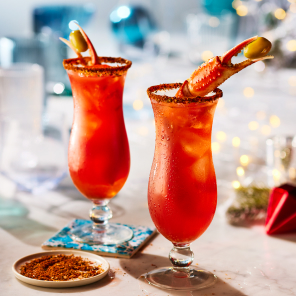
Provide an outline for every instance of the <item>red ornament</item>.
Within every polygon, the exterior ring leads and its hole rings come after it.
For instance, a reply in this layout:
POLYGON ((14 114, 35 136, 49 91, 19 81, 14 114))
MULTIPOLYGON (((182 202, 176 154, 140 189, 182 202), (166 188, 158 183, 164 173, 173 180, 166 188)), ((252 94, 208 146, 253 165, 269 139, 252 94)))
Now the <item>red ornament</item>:
POLYGON ((276 187, 272 189, 270 196, 265 227, 266 233, 271 235, 296 231, 296 187, 289 184, 284 184, 279 187, 276 187))

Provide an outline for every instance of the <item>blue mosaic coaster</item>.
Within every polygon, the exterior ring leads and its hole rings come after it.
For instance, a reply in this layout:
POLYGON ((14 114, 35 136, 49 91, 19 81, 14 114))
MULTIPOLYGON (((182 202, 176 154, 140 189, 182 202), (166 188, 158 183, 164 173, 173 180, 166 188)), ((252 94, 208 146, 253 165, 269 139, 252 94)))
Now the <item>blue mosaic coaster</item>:
POLYGON ((152 229, 144 226, 134 226, 123 224, 122 225, 126 226, 132 229, 134 235, 131 240, 117 245, 90 245, 76 242, 72 240, 69 234, 70 230, 74 227, 83 225, 92 222, 88 220, 79 219, 75 219, 67 225, 52 237, 46 241, 41 245, 43 249, 50 250, 65 249, 63 248, 75 249, 84 251, 93 252, 99 255, 106 256, 126 258, 130 258, 153 236, 156 232, 156 228, 152 229))

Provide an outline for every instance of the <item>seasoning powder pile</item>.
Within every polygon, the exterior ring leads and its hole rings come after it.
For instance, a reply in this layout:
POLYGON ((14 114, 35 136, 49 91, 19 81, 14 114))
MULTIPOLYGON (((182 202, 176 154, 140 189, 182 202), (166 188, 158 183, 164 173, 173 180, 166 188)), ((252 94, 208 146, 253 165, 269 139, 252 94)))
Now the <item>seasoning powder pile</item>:
POLYGON ((78 279, 89 278, 100 274, 104 271, 101 266, 79 256, 58 254, 58 255, 43 256, 39 258, 30 261, 21 266, 20 270, 20 274, 27 277, 39 280, 52 281, 66 281, 78 279))

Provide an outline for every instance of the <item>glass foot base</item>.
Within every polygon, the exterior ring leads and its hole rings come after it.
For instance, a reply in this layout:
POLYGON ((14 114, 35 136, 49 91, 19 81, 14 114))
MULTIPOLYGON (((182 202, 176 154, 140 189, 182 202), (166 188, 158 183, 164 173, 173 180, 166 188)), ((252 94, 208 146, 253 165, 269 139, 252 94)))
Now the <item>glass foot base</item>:
POLYGON ((128 227, 122 225, 112 224, 108 224, 105 231, 97 231, 93 229, 92 224, 88 224, 90 225, 86 225, 74 228, 71 231, 71 238, 76 241, 80 243, 93 244, 99 244, 104 245, 119 244, 126 241, 130 240, 133 236, 133 231, 128 227))
POLYGON ((148 283, 155 286, 163 289, 180 290, 185 290, 189 291, 202 289, 207 288, 215 284, 217 276, 205 270, 201 270, 191 265, 190 267, 183 270, 183 268, 178 269, 174 269, 171 267, 167 267, 156 269, 146 274, 145 273, 145 278, 148 283))

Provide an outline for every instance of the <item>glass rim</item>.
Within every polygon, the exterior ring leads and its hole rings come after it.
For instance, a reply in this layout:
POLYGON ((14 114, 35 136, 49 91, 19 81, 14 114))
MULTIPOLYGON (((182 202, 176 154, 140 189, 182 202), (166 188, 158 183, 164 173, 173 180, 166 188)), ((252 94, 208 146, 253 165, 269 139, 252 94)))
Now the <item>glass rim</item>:
POLYGON ((98 57, 99 65, 102 65, 102 63, 113 63, 124 64, 122 65, 108 68, 104 68, 93 66, 88 66, 87 63, 92 59, 89 57, 82 58, 86 61, 86 65, 82 63, 80 58, 76 58, 68 59, 63 60, 63 64, 64 68, 68 71, 72 71, 76 72, 85 76, 120 76, 124 75, 133 63, 129 60, 119 57, 98 57))
POLYGON ((166 90, 178 89, 184 84, 182 83, 172 83, 168 84, 161 84, 149 87, 147 90, 147 93, 150 99, 155 101, 159 103, 178 104, 202 103, 207 103, 212 102, 212 103, 217 100, 223 96, 223 93, 221 89, 217 88, 212 92, 216 93, 210 96, 201 97, 203 96, 188 97, 184 97, 180 98, 173 96, 171 96, 156 94, 156 92, 166 90))

